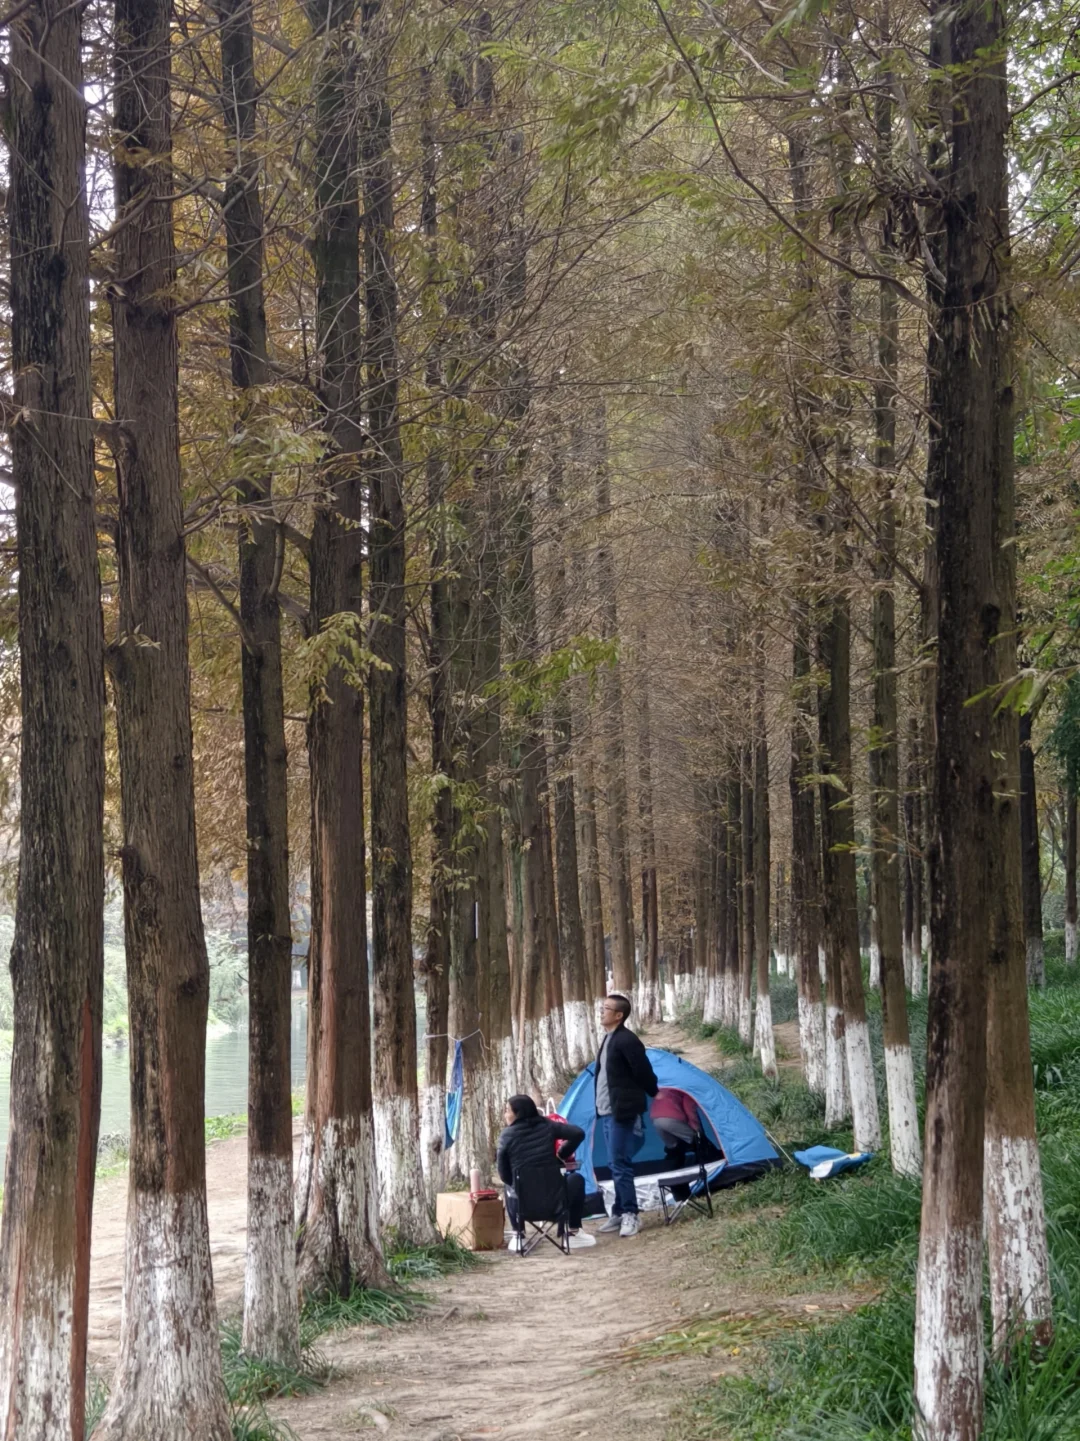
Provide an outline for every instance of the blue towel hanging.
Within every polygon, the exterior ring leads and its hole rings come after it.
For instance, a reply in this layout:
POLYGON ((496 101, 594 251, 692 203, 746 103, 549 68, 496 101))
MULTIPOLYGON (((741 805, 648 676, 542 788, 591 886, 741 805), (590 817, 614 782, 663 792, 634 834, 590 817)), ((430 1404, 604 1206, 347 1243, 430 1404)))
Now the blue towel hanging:
POLYGON ((464 1073, 463 1060, 463 1044, 460 1040, 455 1042, 454 1058, 451 1073, 450 1085, 447 1091, 445 1105, 445 1148, 450 1149, 456 1140, 459 1131, 462 1110, 464 1073))

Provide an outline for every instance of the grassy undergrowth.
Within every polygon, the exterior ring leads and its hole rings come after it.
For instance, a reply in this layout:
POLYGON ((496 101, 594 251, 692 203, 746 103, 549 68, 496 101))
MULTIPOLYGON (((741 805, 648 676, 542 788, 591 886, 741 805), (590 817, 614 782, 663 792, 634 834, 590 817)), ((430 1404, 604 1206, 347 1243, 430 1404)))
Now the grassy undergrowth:
MULTIPOLYGON (((796 1332, 786 1331, 759 1344, 749 1375, 721 1380, 684 1407, 674 1433, 685 1441, 863 1441, 910 1441, 912 1418, 914 1287, 921 1196, 918 1184, 893 1176, 885 1154, 861 1172, 818 1185, 795 1171, 778 1172, 718 1198, 721 1213, 740 1218, 715 1244, 723 1247, 724 1264, 753 1264, 787 1290, 855 1283, 871 1284, 880 1292, 875 1300, 835 1320, 796 1332)), ((1080 1441, 1080 974, 1050 959, 1048 989, 1031 995, 1032 1048, 1054 1293, 1056 1336, 1048 1350, 1022 1354, 1011 1367, 988 1363, 984 1441, 1080 1441)), ((825 1134, 818 1103, 795 1077, 765 1083, 749 1057, 724 1067, 723 1078, 786 1146, 825 1140, 849 1149, 851 1133, 825 1134)), ((915 1057, 924 1056, 925 1001, 911 1006, 915 1057)), ((871 997, 871 1026, 880 1067, 880 1011, 871 997)))

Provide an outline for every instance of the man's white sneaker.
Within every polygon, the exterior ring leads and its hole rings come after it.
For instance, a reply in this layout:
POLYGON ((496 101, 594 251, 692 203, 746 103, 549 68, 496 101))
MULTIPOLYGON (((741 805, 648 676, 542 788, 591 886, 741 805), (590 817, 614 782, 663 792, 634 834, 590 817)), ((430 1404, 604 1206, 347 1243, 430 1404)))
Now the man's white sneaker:
POLYGON ((613 1215, 608 1217, 598 1229, 598 1234, 612 1234, 621 1232, 622 1217, 613 1215))
POLYGON ((593 1247, 597 1244, 595 1237, 582 1230, 569 1236, 569 1246, 571 1250, 593 1247))
POLYGON ((621 1238, 632 1237, 638 1235, 640 1228, 638 1214, 627 1213, 622 1216, 619 1232, 621 1238))
POLYGON ((520 1253, 522 1246, 522 1236, 516 1231, 511 1234, 507 1244, 507 1249, 512 1253, 520 1253))

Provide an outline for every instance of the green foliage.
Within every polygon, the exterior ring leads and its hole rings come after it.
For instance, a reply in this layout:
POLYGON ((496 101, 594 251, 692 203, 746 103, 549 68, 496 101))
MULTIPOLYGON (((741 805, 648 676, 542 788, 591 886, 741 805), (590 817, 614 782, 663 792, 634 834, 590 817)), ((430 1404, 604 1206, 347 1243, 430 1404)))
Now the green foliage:
POLYGON ((448 1236, 434 1243, 421 1246, 400 1245, 393 1242, 385 1248, 387 1268, 393 1280, 405 1285, 413 1281, 434 1279, 441 1276, 465 1271, 482 1264, 477 1255, 461 1245, 455 1237, 448 1236))
POLYGON ((372 1325, 386 1326, 410 1320, 415 1315, 418 1304, 416 1298, 400 1293, 395 1294, 375 1289, 357 1287, 346 1297, 330 1292, 309 1296, 305 1301, 301 1323, 314 1334, 357 1326, 372 1325))
POLYGON ((1058 760, 1067 783, 1074 788, 1080 787, 1080 675, 1072 675, 1063 688, 1059 702, 1057 719, 1046 744, 1058 760))
POLYGON ((220 1116, 208 1116, 204 1118, 205 1135, 207 1142, 222 1140, 245 1132, 247 1128, 247 1116, 245 1112, 236 1114, 220 1116))
POLYGON ((618 642, 614 639, 580 635, 575 637, 565 646, 545 654, 535 661, 527 660, 516 661, 506 665, 500 678, 486 689, 485 693, 490 695, 500 693, 513 712, 521 717, 539 714, 562 690, 568 681, 578 676, 594 677, 600 669, 613 667, 618 659, 618 642))
POLYGON ((311 1327, 302 1328, 300 1360, 295 1367, 249 1356, 243 1352, 241 1327, 238 1322, 225 1325, 221 1330, 221 1348, 223 1372, 230 1405, 241 1408, 256 1406, 272 1398, 282 1396, 301 1396, 311 1394, 325 1383, 330 1374, 329 1364, 314 1346, 316 1334, 311 1327))
MULTIPOLYGON (((881 1279, 886 1287, 879 1298, 837 1321, 765 1339, 749 1375, 725 1379, 684 1408, 674 1434, 684 1441, 818 1441, 822 1437, 883 1441, 910 1441, 915 1268, 921 1199, 919 1184, 893 1175, 882 1157, 865 1170, 818 1186, 793 1171, 775 1173, 721 1201, 721 1213, 780 1204, 782 1215, 744 1225, 734 1238, 746 1252, 753 1248, 786 1270, 832 1278, 857 1274, 881 1279)), ((1050 967, 1048 989, 1031 994, 1031 1038, 1057 1334, 1048 1349, 1018 1345, 1013 1363, 988 1366, 984 1437, 999 1441, 1080 1441, 1080 976, 1056 964, 1050 967)), ((747 1061, 724 1072, 724 1080, 754 1107, 771 1095, 747 1061)), ((925 1032, 925 1000, 911 1003, 916 1058, 926 1050, 915 1039, 925 1032)), ((851 1138, 838 1136, 834 1142, 846 1148, 851 1138)), ((880 1028, 874 1046, 880 1056, 880 1028)))

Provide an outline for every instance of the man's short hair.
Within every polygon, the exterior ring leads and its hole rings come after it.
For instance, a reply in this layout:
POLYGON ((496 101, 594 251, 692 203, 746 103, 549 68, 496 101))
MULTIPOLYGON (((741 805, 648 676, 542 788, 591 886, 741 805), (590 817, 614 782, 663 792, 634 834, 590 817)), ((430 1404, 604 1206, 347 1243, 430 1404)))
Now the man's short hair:
POLYGON ((631 1002, 626 996, 620 993, 612 993, 607 996, 607 1000, 614 1003, 619 1012, 621 1018, 624 1022, 631 1014, 631 1002))

